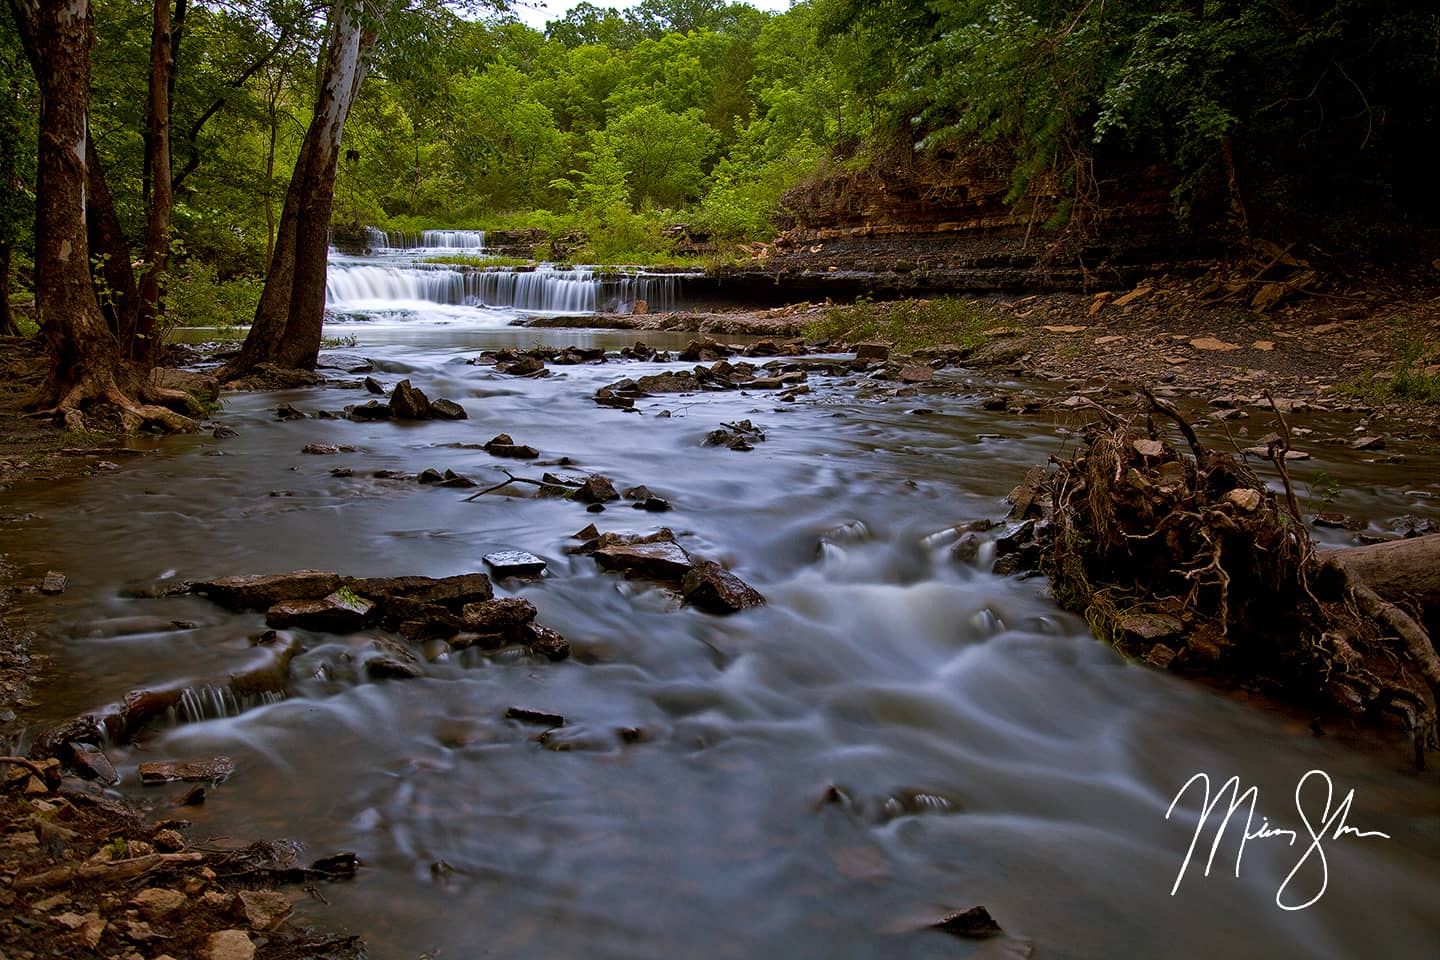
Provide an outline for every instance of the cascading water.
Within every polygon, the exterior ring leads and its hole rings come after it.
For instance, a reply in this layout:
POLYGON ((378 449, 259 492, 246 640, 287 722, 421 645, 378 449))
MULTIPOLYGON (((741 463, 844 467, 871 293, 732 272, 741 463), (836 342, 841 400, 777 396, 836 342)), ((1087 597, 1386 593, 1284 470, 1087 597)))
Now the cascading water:
POLYGON ((440 248, 473 251, 482 251, 485 245, 485 232, 476 230, 424 230, 421 236, 421 246, 428 248, 440 248))
POLYGON ((387 302, 396 304, 420 302, 454 306, 473 306, 553 313, 590 313, 602 310, 629 310, 637 300, 644 300, 652 310, 670 310, 676 303, 679 278, 668 274, 607 275, 599 278, 593 270, 540 268, 531 270, 457 268, 440 264, 408 263, 404 265, 384 265, 362 262, 331 263, 327 279, 327 303, 335 310, 383 308, 387 302))
POLYGON ((368 225, 364 228, 367 248, 373 253, 423 250, 427 249, 476 253, 483 251, 485 246, 485 231, 476 230, 435 229, 422 231, 418 234, 399 231, 388 231, 368 225))

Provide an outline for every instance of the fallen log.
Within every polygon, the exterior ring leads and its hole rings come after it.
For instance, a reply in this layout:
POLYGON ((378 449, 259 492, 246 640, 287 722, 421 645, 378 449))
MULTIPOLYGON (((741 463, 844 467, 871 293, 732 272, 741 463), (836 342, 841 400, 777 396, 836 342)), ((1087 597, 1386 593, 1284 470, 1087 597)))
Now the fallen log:
POLYGON ((1321 552, 1321 560, 1333 560, 1344 566, 1347 571, 1365 583, 1381 596, 1392 601, 1414 599, 1430 610, 1440 610, 1440 533, 1412 538, 1321 552))

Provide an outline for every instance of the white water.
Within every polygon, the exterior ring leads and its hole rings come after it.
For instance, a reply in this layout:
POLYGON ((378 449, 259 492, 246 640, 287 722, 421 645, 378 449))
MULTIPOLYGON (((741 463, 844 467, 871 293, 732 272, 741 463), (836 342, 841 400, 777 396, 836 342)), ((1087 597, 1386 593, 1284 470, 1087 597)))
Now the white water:
POLYGON ((397 231, 385 231, 375 227, 366 227, 367 246, 374 253, 417 250, 435 250, 481 252, 485 247, 485 231, 475 230, 424 230, 419 235, 397 231))
MULTIPOLYGON (((482 326, 497 325, 496 309, 552 314, 584 314, 606 311, 628 312, 641 300, 653 311, 673 310, 677 302, 680 278, 671 274, 607 273, 603 276, 588 268, 561 269, 544 264, 532 269, 490 268, 424 262, 424 255, 464 250, 483 256, 484 231, 426 231, 418 238, 369 229, 371 253, 365 256, 348 256, 332 250, 327 278, 327 305, 335 312, 353 314, 380 313, 393 318, 398 312, 418 316, 435 305, 478 309, 470 319, 482 326)), ((461 319, 449 310, 446 321, 461 319)))

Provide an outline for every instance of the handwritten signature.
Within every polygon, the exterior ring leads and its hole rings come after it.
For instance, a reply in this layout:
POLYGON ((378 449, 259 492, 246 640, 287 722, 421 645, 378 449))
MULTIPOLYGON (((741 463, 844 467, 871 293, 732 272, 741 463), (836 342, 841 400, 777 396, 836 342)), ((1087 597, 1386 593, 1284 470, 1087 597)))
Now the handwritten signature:
MULTIPOLYGON (((1318 902, 1328 887, 1329 869, 1323 843, 1349 835, 1359 838, 1391 838, 1388 834, 1378 831, 1363 831, 1347 824, 1355 790, 1349 790, 1338 804, 1334 804, 1335 790, 1329 774, 1314 768, 1300 778, 1295 789, 1295 808, 1308 836, 1308 846, 1282 882, 1275 897, 1276 906, 1288 911, 1302 910, 1318 902), (1289 902, 1299 898, 1286 896, 1299 872, 1313 857, 1317 865, 1320 877, 1319 889, 1309 899, 1299 903, 1289 902), (1319 818, 1312 820, 1311 811, 1318 805, 1319 818), (1307 803, 1307 792, 1314 795, 1317 803, 1307 803), (1317 805, 1322 785, 1324 804, 1317 805), (1307 783, 1316 785, 1307 791, 1307 783)), ((1271 825, 1263 815, 1257 827, 1255 822, 1259 791, 1254 785, 1242 791, 1238 775, 1230 777, 1212 797, 1210 776, 1198 772, 1184 784, 1167 809, 1166 820, 1170 819, 1180 801, 1198 784, 1203 791, 1202 810, 1189 846, 1171 891, 1176 896, 1206 830, 1212 826, 1211 817, 1228 797, 1228 804, 1214 833, 1203 875, 1208 877, 1233 816, 1240 808, 1248 806, 1235 860, 1234 875, 1238 878, 1246 843, 1250 840, 1284 838, 1293 848, 1302 837, 1299 831, 1271 825)))

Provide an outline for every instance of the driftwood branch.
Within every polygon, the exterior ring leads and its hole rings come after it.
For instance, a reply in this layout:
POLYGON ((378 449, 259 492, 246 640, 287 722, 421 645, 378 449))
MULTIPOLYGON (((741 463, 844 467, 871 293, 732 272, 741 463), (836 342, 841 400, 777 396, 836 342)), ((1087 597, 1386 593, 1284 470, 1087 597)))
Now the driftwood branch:
POLYGON ((1287 504, 1292 520, 1298 525, 1303 524, 1302 515, 1286 463, 1286 456, 1291 449, 1291 433, 1288 423, 1279 409, 1270 391, 1266 390, 1264 394, 1280 424, 1282 440, 1280 444, 1272 443, 1268 445, 1269 455, 1281 478, 1287 498, 1287 504))
POLYGON ((484 489, 463 499, 463 502, 471 502, 486 494, 494 492, 514 483, 527 483, 542 487, 552 486, 540 480, 535 480, 531 478, 516 476, 502 468, 498 468, 506 475, 507 480, 484 489))
POLYGON ((188 852, 184 853, 158 853, 130 859, 103 863, 89 863, 57 868, 39 873, 16 878, 11 886, 13 890, 44 889, 63 885, 78 879, 113 882, 132 879, 160 868, 202 862, 205 854, 188 852))
POLYGON ((1185 418, 1174 405, 1157 397, 1146 387, 1142 385, 1138 389, 1147 399, 1155 410, 1165 415, 1176 423, 1188 443, 1195 458, 1197 467, 1201 467, 1208 451, 1200 444, 1193 428, 1185 418))

